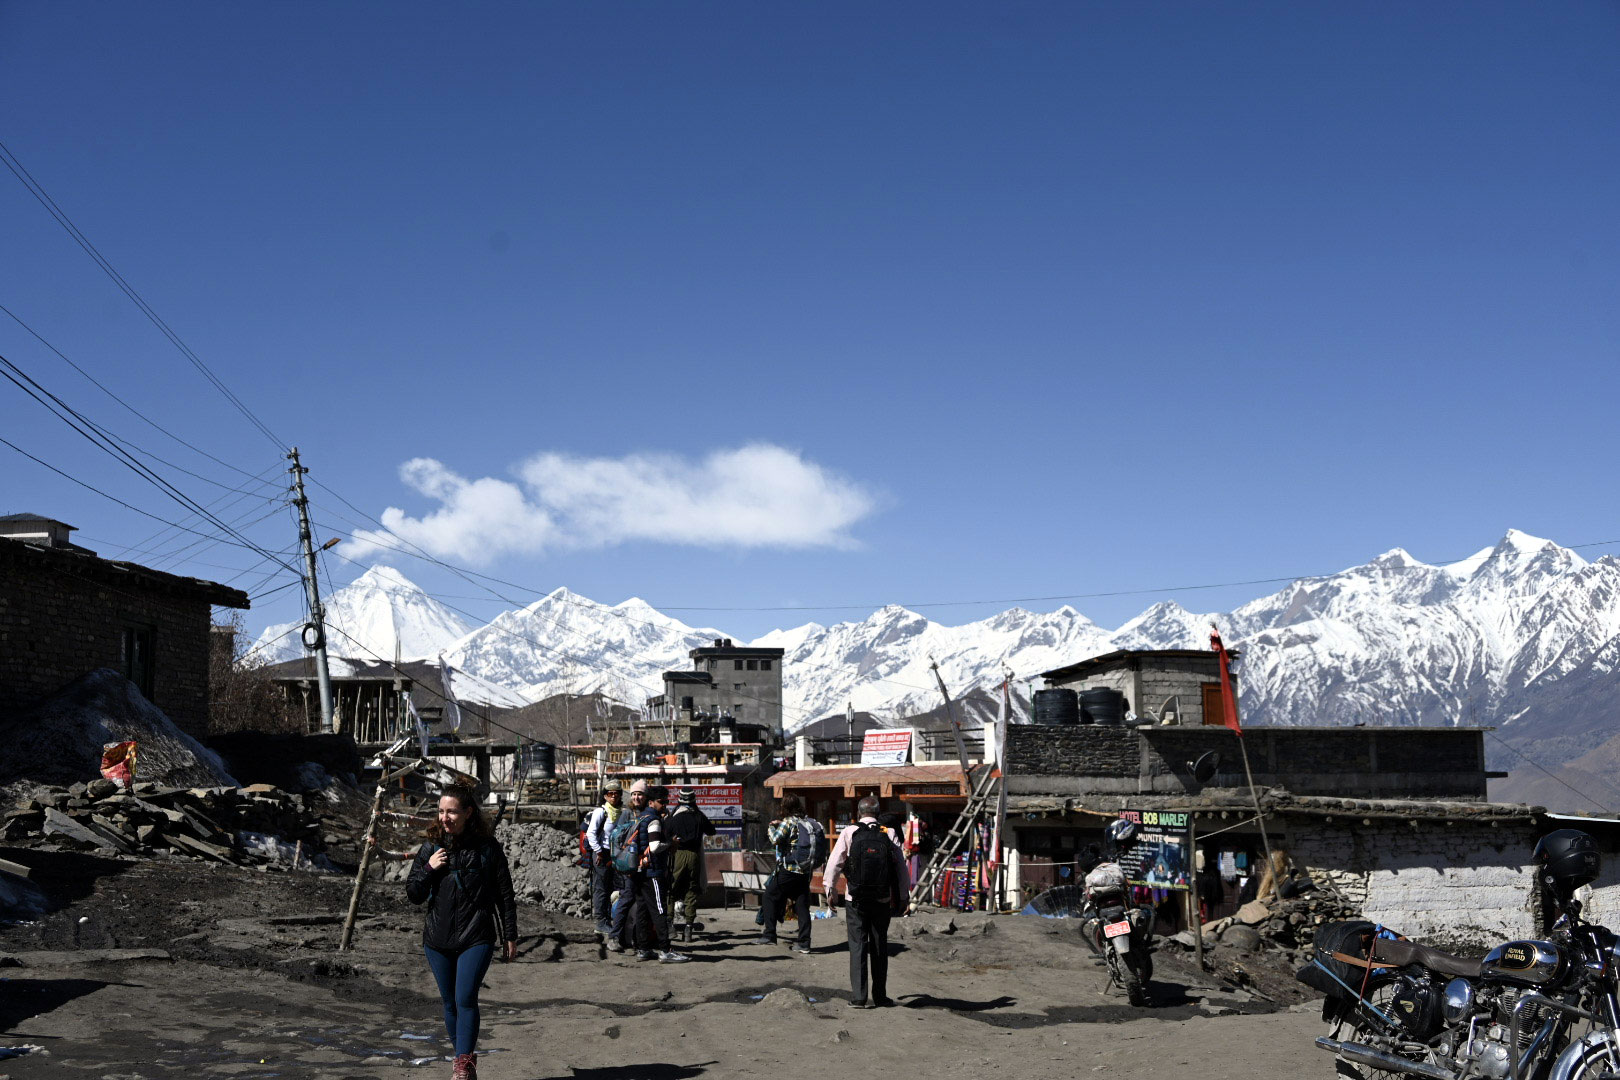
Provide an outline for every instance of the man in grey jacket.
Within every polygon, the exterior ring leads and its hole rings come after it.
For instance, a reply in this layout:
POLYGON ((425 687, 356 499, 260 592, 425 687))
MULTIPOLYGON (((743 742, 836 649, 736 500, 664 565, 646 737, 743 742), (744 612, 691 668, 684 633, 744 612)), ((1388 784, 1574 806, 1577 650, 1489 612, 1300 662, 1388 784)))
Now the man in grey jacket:
POLYGON ((597 932, 605 938, 611 933, 611 894, 616 880, 609 847, 609 837, 621 811, 622 785, 618 779, 612 779, 603 783, 603 804, 592 811, 587 820, 585 831, 585 839, 591 861, 592 899, 597 932))

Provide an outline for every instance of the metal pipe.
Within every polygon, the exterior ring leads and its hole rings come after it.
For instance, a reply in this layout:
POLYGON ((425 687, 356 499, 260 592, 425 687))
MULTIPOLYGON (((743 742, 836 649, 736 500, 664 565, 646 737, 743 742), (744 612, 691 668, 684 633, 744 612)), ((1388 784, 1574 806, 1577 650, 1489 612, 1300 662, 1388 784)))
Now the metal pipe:
POLYGON ((1453 1070, 1429 1063, 1413 1061, 1360 1044, 1340 1042, 1323 1035, 1315 1040, 1317 1046, 1327 1050, 1350 1062, 1384 1070, 1425 1077, 1429 1080, 1458 1080, 1459 1074, 1453 1070))

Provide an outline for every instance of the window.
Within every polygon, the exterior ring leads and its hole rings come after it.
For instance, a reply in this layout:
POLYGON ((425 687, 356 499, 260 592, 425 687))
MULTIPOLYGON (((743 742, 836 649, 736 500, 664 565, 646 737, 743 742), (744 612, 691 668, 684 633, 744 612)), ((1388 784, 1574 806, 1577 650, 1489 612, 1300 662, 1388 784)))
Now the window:
POLYGON ((759 661, 755 659, 751 659, 747 661, 747 670, 759 670, 759 661))
POLYGON ((741 659, 734 659, 734 669, 739 671, 744 670, 744 661, 741 659))
POLYGON ((773 661, 770 659, 762 659, 759 663, 759 670, 766 671, 772 670, 772 665, 773 661))
POLYGON ((153 697, 154 669, 152 646, 152 632, 150 628, 126 628, 123 633, 122 644, 122 668, 124 676, 150 701, 153 697))
POLYGON ((740 683, 734 683, 733 686, 734 691, 742 691, 744 688, 744 684, 740 683))

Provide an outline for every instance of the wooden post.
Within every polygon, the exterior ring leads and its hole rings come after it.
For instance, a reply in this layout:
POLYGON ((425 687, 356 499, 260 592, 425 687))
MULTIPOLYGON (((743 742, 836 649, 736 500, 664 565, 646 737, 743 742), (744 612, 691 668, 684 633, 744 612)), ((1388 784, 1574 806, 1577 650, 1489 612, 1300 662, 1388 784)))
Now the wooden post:
POLYGON ((1272 854, 1265 822, 1265 817, 1258 794, 1254 784, 1244 737, 1239 732, 1237 739, 1245 769, 1245 774, 1254 804, 1268 868, 1273 865, 1272 854))
POLYGON ((1202 934, 1201 907, 1198 883, 1196 826, 1194 813, 1188 813, 1189 875, 1188 906, 1188 925, 1194 937, 1195 960, 1201 972, 1204 968, 1204 946, 1202 934))
POLYGON ((357 917, 361 896, 373 857, 376 834, 389 784, 397 778, 402 778, 417 769, 420 763, 413 763, 391 774, 387 771, 393 760, 383 756, 382 767, 373 801, 369 823, 361 845, 361 856, 339 944, 339 951, 348 951, 351 947, 354 924, 357 917))

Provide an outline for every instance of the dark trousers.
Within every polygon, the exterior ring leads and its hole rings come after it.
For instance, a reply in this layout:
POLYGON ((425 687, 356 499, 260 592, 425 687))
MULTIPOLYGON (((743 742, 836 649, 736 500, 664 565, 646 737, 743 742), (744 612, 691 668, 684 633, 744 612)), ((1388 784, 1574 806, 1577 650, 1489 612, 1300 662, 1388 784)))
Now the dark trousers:
POLYGON ((475 1052, 480 1023, 478 992, 494 953, 495 945, 481 943, 450 954, 424 946, 424 951, 441 995, 446 1030, 458 1055, 475 1052))
POLYGON ((616 875, 610 861, 604 857, 593 856, 593 863, 591 867, 593 911, 595 921, 599 930, 605 929, 612 924, 612 914, 610 897, 614 887, 616 875))
POLYGON ((611 922, 609 936, 610 940, 617 940, 627 947, 630 943, 629 934, 633 925, 630 916, 634 903, 634 897, 630 875, 616 870, 612 870, 612 879, 619 895, 611 906, 611 922))
POLYGON ((797 943, 808 948, 811 943, 810 895, 810 875, 779 869, 772 877, 771 887, 766 891, 762 899, 763 923, 763 937, 773 942, 777 939, 777 922, 790 903, 794 908, 798 922, 797 943))
POLYGON ((704 854, 695 850, 678 850, 674 856, 674 866, 669 895, 673 898, 672 912, 684 915, 684 922, 691 923, 696 921, 699 900, 704 881, 704 854))
POLYGON ((845 915, 849 947, 851 988, 854 1000, 868 999, 868 965, 870 969, 870 996, 875 999, 887 997, 887 935, 891 917, 891 907, 887 901, 851 901, 846 904, 845 915))
POLYGON ((667 883, 658 874, 638 870, 625 876, 630 880, 633 903, 631 919, 636 948, 643 951, 649 950, 668 951, 670 946, 669 933, 669 917, 667 883))

